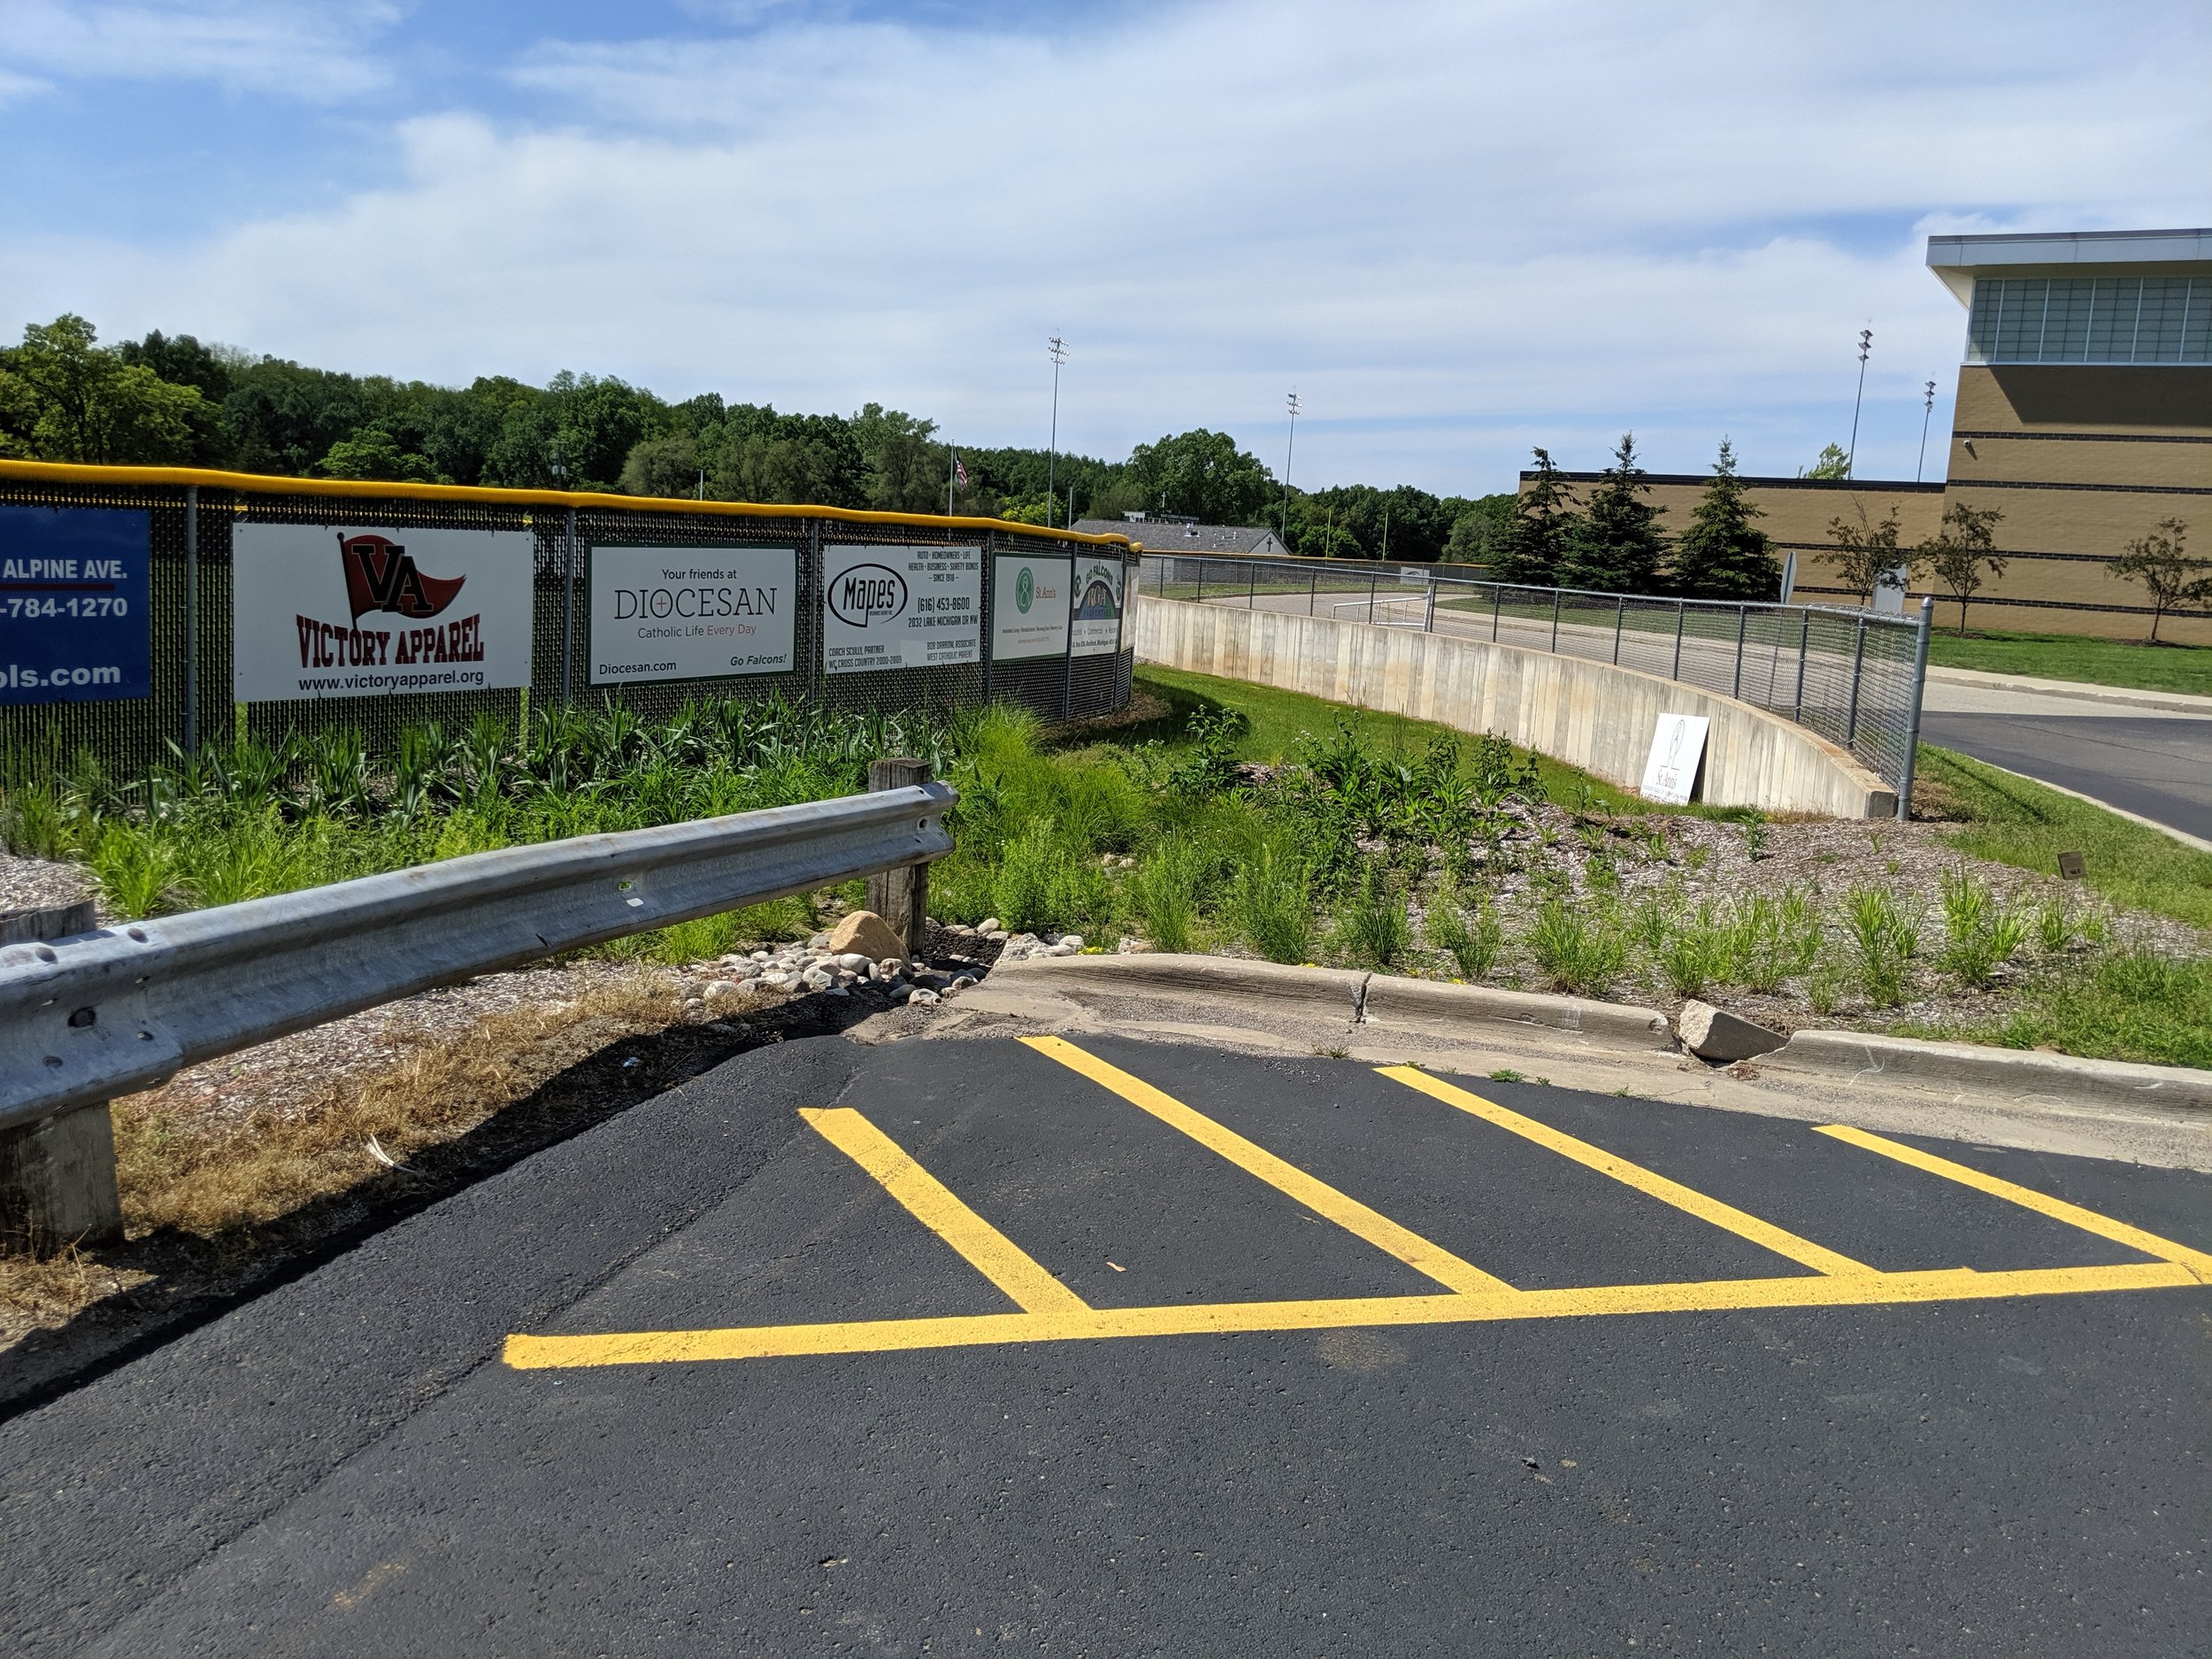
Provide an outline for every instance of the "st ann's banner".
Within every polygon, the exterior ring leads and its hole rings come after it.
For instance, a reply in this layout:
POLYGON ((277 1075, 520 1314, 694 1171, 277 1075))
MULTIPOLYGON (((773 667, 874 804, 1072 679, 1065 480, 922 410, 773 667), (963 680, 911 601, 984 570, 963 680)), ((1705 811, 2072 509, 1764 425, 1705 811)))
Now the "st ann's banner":
POLYGON ((995 661, 1004 662, 1032 657, 1065 655, 1069 636, 1071 560, 1008 553, 995 560, 993 652, 995 661))
POLYGON ((531 683, 534 540, 528 532, 241 523, 233 528, 234 698, 242 703, 520 687, 531 683))

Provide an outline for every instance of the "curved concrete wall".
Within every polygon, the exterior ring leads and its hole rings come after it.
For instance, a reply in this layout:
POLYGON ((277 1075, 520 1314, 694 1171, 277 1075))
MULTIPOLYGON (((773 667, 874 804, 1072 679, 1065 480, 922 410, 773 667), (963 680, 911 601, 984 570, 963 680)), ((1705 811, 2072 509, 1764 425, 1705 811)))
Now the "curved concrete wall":
POLYGON ((1840 748, 1792 722, 1739 701, 1642 672, 1578 658, 1409 629, 1139 595, 1134 610, 1137 660, 1294 690, 1353 705, 1418 718, 1472 733, 1494 733, 1633 790, 1639 786, 1658 718, 1663 712, 1705 716, 1710 724, 1698 798, 1716 805, 1744 805, 1770 811, 1855 818, 1893 817, 1895 792, 1840 748))

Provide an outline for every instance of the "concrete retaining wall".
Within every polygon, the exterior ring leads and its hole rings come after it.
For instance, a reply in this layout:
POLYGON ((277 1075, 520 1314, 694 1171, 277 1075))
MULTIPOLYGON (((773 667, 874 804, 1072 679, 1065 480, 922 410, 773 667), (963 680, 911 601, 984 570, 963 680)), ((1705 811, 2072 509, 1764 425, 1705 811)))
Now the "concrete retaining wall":
POLYGON ((1137 660, 1288 689, 1364 708, 1404 714, 1474 733, 1492 733, 1632 789, 1638 787, 1661 713, 1702 715, 1711 721, 1698 798, 1713 804, 1853 818, 1893 817, 1895 792, 1840 748, 1790 721, 1740 702, 1642 672, 1565 656, 1375 625, 1139 595, 1134 611, 1137 660))

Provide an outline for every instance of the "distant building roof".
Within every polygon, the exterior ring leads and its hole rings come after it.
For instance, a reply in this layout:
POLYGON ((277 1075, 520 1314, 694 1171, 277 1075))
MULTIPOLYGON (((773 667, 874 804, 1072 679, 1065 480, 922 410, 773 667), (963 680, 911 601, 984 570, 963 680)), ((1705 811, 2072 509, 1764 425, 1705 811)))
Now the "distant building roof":
POLYGON ((1282 552, 1282 548, 1274 530, 1265 526, 1216 526, 1179 521, 1085 518, 1073 526, 1079 532, 1104 534, 1125 534, 1142 544, 1148 551, 1241 555, 1282 552))
POLYGON ((1927 264, 1963 303, 1971 302, 1973 280, 1978 275, 2033 276, 2080 274, 2083 267, 2158 268, 2183 273, 2212 258, 2212 228, 2070 233, 1932 235, 1928 240, 1927 264))

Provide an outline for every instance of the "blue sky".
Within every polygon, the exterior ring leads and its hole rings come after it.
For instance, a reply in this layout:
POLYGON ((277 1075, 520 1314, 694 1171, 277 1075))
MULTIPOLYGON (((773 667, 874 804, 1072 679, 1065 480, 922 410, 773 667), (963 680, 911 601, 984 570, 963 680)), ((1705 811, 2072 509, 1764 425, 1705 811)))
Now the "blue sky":
POLYGON ((1197 424, 1226 429, 1279 468, 1286 390, 1301 392, 1298 480, 1401 482, 1465 494, 1508 487, 1532 442, 1587 467, 1629 426, 1656 470, 1701 469, 1726 432, 1749 471, 1790 472, 1849 429, 1858 328, 1874 328, 1860 472, 1911 477, 1927 378, 1946 423, 1964 318, 1922 262, 1932 230, 2108 228, 2212 223, 2212 10, 2197 0, 2119 4, 813 4, 763 0, 414 4, 403 0, 0 0, 0 331, 77 309, 114 339, 158 326, 322 365, 458 382, 481 373, 612 373, 675 398, 708 389, 795 409, 851 409, 870 397, 932 416, 964 442, 1042 442, 1049 388, 1045 335, 1071 342, 1060 413, 1064 442, 1100 455, 1197 424))

